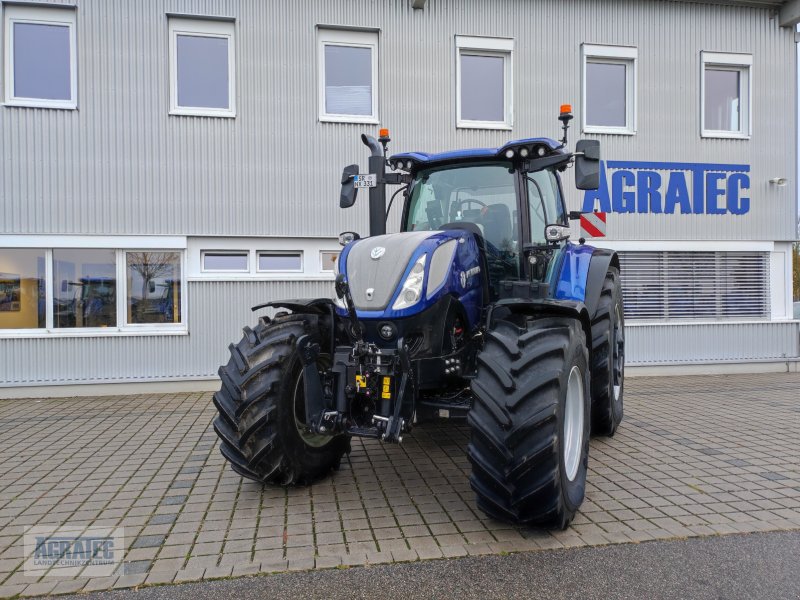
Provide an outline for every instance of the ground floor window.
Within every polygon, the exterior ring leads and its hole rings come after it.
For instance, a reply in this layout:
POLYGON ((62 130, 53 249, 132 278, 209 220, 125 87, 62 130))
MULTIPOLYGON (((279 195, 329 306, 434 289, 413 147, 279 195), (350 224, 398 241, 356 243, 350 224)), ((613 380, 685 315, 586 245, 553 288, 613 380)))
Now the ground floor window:
POLYGON ((17 335, 27 330, 32 333, 134 331, 167 330, 184 327, 183 290, 183 252, 178 250, 137 250, 106 248, 0 248, 0 330, 17 335))
POLYGON ((54 328, 117 327, 116 299, 116 254, 114 250, 83 249, 56 249, 52 251, 53 269, 53 324, 54 328))
POLYGON ((126 304, 128 324, 181 323, 181 253, 174 252, 140 251, 142 252, 126 252, 126 267, 127 289, 126 304))
POLYGON ((14 249, 12 250, 0 250, 0 329, 34 329, 46 327, 45 266, 45 249, 14 249))
POLYGON ((769 252, 721 252, 657 251, 626 251, 619 253, 621 265, 626 320, 717 320, 764 319, 770 316, 769 252))

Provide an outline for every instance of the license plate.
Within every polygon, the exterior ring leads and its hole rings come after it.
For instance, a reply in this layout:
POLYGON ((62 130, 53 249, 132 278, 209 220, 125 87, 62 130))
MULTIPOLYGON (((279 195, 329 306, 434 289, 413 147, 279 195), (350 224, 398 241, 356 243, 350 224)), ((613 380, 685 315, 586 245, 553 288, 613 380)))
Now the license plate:
POLYGON ((354 188, 369 188, 376 187, 377 183, 376 176, 375 174, 360 174, 354 176, 354 188))

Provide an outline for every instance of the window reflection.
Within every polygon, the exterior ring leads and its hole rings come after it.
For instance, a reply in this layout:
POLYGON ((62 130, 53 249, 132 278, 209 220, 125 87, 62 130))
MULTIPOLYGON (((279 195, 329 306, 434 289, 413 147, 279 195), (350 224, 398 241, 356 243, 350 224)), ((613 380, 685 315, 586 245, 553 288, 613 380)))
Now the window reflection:
POLYGON ((127 320, 128 324, 181 323, 180 252, 126 252, 127 300, 127 320))
POLYGON ((54 293, 53 307, 54 327, 59 328, 112 327, 117 326, 116 307, 116 277, 115 254, 113 250, 57 249, 53 251, 53 271, 54 293))
POLYGON ((0 253, 0 329, 22 329, 45 328, 45 251, 41 249, 2 249, 0 253))

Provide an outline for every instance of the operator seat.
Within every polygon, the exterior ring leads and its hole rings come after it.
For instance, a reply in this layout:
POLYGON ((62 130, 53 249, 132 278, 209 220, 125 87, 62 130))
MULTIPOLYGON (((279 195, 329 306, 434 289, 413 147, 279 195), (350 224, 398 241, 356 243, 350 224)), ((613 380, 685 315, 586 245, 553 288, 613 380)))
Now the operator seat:
POLYGON ((500 250, 508 250, 513 240, 513 233, 510 209, 504 204, 499 203, 486 206, 482 219, 484 234, 485 239, 496 248, 500 250))

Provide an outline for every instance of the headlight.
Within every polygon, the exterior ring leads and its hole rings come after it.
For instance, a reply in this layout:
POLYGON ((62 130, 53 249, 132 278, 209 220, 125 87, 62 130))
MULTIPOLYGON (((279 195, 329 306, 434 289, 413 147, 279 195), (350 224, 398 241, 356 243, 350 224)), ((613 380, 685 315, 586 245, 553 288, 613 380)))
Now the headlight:
POLYGON ((421 299, 425 270, 426 254, 423 254, 415 263, 403 284, 398 297, 393 306, 394 310, 404 309, 414 305, 421 299))

